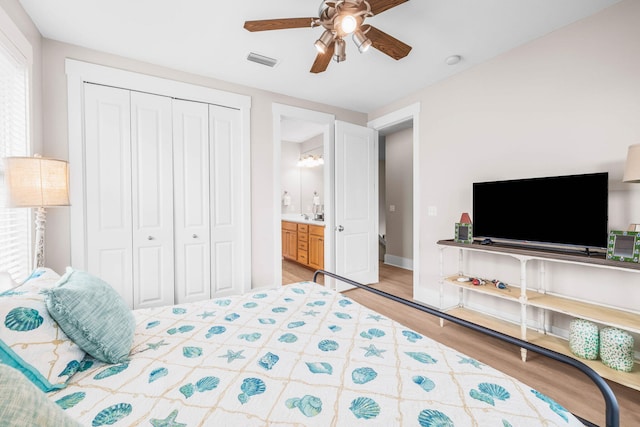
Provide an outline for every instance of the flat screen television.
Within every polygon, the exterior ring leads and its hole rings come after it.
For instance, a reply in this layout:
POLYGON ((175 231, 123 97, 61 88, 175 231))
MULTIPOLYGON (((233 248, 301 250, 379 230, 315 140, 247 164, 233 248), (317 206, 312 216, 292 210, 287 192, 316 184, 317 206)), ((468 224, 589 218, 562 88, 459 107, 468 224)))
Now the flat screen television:
POLYGON ((598 173, 473 183, 473 209, 472 218, 474 239, 490 239, 491 241, 545 246, 549 245, 569 249, 585 250, 606 248, 608 236, 608 172, 598 173))

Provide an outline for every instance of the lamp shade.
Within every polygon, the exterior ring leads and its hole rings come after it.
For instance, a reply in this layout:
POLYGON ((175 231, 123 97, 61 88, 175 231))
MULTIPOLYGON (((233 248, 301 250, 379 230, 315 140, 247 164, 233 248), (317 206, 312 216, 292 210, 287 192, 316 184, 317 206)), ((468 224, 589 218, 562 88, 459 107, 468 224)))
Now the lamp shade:
POLYGON ((4 159, 5 165, 5 183, 7 194, 6 207, 38 207, 65 206, 69 205, 68 176, 68 162, 62 160, 50 159, 39 157, 8 157, 4 159))
POLYGON ((640 144, 636 144, 629 146, 628 151, 623 178, 623 182, 628 182, 635 183, 640 182, 640 144))

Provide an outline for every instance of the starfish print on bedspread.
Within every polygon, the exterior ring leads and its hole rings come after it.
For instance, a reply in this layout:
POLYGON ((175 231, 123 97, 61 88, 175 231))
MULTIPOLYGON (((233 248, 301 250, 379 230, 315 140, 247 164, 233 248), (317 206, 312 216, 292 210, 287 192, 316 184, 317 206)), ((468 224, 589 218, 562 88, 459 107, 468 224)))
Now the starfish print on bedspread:
POLYGON ((458 356, 461 360, 457 363, 462 364, 470 364, 475 367, 479 369, 482 369, 483 364, 472 358, 465 357, 458 355, 458 356))
POLYGON ((167 343, 166 342, 165 344, 164 339, 156 343, 147 343, 147 349, 146 349, 142 351, 151 350, 158 350, 161 346, 165 346, 169 344, 167 343))
POLYGON ((244 350, 242 350, 235 352, 232 350, 227 350, 227 354, 219 356, 221 358, 227 358, 227 363, 231 363, 233 361, 237 359, 244 359, 246 358, 242 354, 244 350))
POLYGON ((378 349, 372 344, 367 347, 360 347, 361 349, 366 350, 365 357, 376 356, 382 358, 383 358, 382 354, 380 354, 387 351, 383 349, 378 349))
POLYGON ((186 427, 188 424, 180 423, 176 422, 176 418, 178 414, 178 410, 175 410, 170 413, 168 417, 164 419, 151 419, 150 422, 154 427, 186 427))

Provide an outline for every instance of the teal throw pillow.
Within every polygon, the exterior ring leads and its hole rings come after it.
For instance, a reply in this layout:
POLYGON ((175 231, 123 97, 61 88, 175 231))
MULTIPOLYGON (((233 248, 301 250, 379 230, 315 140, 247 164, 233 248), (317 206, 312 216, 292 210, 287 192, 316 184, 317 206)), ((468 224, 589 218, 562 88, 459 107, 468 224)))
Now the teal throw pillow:
POLYGON ((127 361, 134 337, 135 323, 133 314, 121 296, 107 283, 101 279, 86 272, 73 269, 69 266, 66 272, 55 287, 45 291, 47 308, 62 330, 80 347, 87 353, 97 359, 109 363, 119 363, 127 361))

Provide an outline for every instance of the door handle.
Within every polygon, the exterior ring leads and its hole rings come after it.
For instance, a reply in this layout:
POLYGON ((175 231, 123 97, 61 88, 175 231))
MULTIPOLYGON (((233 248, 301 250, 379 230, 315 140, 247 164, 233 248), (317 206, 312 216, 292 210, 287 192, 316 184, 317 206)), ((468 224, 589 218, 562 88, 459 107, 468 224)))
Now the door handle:
POLYGON ((194 235, 193 233, 192 238, 194 238, 194 239, 198 237, 195 233, 194 235))
POLYGON ((339 232, 342 232, 344 229, 345 228, 341 225, 340 224, 337 228, 338 233, 339 232))
POLYGON ((147 240, 151 241, 152 240, 155 238, 152 236, 148 236, 147 240))

